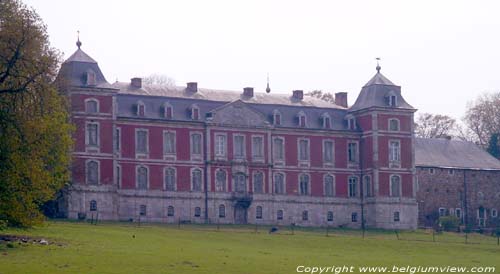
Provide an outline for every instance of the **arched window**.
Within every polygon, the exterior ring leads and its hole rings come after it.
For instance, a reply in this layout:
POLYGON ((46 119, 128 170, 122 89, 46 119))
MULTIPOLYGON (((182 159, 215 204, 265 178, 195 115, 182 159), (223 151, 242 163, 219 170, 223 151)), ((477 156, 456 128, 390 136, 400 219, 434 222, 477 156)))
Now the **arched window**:
POLYGON ((172 206, 168 206, 167 209, 167 216, 170 217, 171 217, 175 216, 175 208, 172 206))
POLYGON ((93 99, 87 99, 85 102, 85 111, 88 113, 95 113, 99 112, 98 102, 97 100, 92 98, 93 99))
POLYGON ((309 195, 309 191, 310 179, 309 175, 305 174, 300 174, 299 179, 299 194, 302 195, 309 195))
POLYGON ((274 193, 277 194, 285 194, 285 184, 284 175, 281 173, 275 173, 274 176, 274 193))
POLYGON ((262 207, 261 206, 257 206, 256 209, 256 219, 262 219, 263 214, 262 209, 262 207))
POLYGON ((390 196, 393 197, 400 197, 401 195, 401 180, 400 176, 394 175, 393 174, 390 178, 390 196))
POLYGON ((321 117, 322 119, 322 127, 325 129, 330 129, 331 127, 331 118, 329 114, 327 113, 323 113, 321 117))
POLYGON ((193 168, 191 177, 192 185, 192 191, 202 191, 202 173, 200 169, 194 169, 193 168))
POLYGON ((90 211, 97 211, 97 202, 95 200, 91 200, 93 201, 90 201, 90 211))
POLYGON ((247 192, 246 183, 246 178, 245 174, 241 173, 239 173, 234 176, 234 186, 235 192, 239 192, 242 193, 247 192))
POLYGON ((333 222, 333 213, 332 211, 328 211, 327 214, 327 221, 329 222, 333 222))
POLYGON ((191 119, 194 120, 199 120, 200 118, 200 111, 198 105, 194 104, 193 104, 190 109, 191 111, 191 119))
POLYGON ((308 219, 308 211, 306 210, 302 212, 302 219, 303 221, 307 221, 308 219))
POLYGON ((173 107, 170 103, 166 102, 165 104, 164 102, 164 108, 163 106, 164 114, 164 118, 168 119, 172 119, 173 117, 173 107))
POLYGON ((137 104, 136 114, 137 116, 141 116, 141 117, 145 116, 146 108, 145 110, 145 105, 142 101, 138 101, 137 104))
POLYGON ((399 131, 400 129, 400 124, 399 120, 394 118, 395 119, 389 119, 389 130, 392 131, 399 131))
POLYGON ((87 184, 96 185, 99 183, 99 165, 97 161, 92 160, 87 162, 87 184))
POLYGON ((297 116, 298 120, 298 126, 301 127, 306 127, 306 122, 307 124, 306 117, 306 116, 304 112, 302 111, 300 111, 297 116))
POLYGON ((147 189, 148 187, 148 170, 146 167, 142 166, 141 166, 137 168, 137 185, 138 189, 143 190, 147 189))
POLYGON ((277 210, 277 220, 283 220, 283 214, 284 216, 283 211, 283 210, 277 210))
POLYGON ((262 172, 259 171, 254 173, 253 178, 254 193, 261 194, 264 192, 264 176, 262 172))
POLYGON ((145 205, 140 205, 139 211, 139 215, 142 216, 146 216, 147 214, 147 206, 145 205))
POLYGON ((325 175, 324 178, 324 195, 328 197, 333 197, 334 195, 334 177, 331 175, 325 175))
POLYGON ((282 121, 281 117, 282 117, 280 112, 278 110, 274 110, 273 113, 273 124, 276 125, 281 125, 282 121))
POLYGON ((89 69, 86 74, 86 85, 91 86, 95 86, 96 84, 96 75, 94 71, 89 69))
POLYGON ((225 218, 226 215, 225 210, 225 205, 221 204, 220 206, 219 204, 219 218, 225 218))
POLYGON ((373 196, 372 194, 371 177, 367 175, 365 176, 364 177, 364 195, 365 197, 369 197, 373 196))
POLYGON ((226 192, 227 172, 221 169, 219 169, 216 171, 215 190, 218 192, 226 192))
POLYGON ((201 208, 199 207, 195 207, 194 213, 194 217, 200 217, 201 215, 201 208))
POLYGON ((350 177, 348 180, 348 197, 356 197, 357 195, 357 178, 355 177, 350 177))
POLYGON ((174 168, 170 167, 165 169, 165 190, 170 191, 175 191, 176 189, 176 171, 174 168))

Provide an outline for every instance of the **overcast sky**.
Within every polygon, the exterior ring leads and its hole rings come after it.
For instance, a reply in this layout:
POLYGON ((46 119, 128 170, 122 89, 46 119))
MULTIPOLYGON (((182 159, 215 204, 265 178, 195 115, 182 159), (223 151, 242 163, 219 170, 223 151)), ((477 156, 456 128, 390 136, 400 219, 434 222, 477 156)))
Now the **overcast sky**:
POLYGON ((376 57, 381 57, 382 73, 395 83, 402 86, 402 93, 406 100, 421 112, 446 114, 459 119, 464 115, 466 104, 484 92, 500 91, 500 1, 270 1, 175 1, 23 0, 29 5, 35 8, 48 26, 51 44, 62 51, 67 59, 76 49, 76 36, 79 29, 83 50, 96 60, 109 82, 128 81, 131 77, 148 75, 154 73, 166 74, 176 80, 177 86, 189 81, 197 81, 200 87, 239 90, 246 86, 253 86, 258 91, 264 91, 268 72, 273 93, 290 93, 295 89, 311 90, 318 89, 330 92, 348 91, 350 105, 354 102, 361 88, 375 73, 376 57))

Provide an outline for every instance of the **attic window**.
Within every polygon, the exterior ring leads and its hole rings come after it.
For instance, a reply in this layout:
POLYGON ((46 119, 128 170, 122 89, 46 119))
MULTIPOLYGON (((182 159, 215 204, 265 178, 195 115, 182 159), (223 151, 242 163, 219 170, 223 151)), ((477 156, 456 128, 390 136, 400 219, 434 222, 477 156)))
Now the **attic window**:
POLYGON ((192 105, 191 108, 191 119, 194 120, 199 120, 199 115, 200 117, 199 111, 199 107, 196 105, 192 105))
POLYGON ((322 124, 323 128, 328 129, 332 128, 331 127, 331 118, 329 114, 328 113, 324 113, 322 116, 322 124))
POLYGON ((357 126, 356 127, 356 122, 355 118, 351 117, 347 119, 348 125, 348 129, 353 130, 355 130, 357 126))
POLYGON ((141 101, 140 100, 137 104, 137 110, 136 114, 137 116, 141 116, 141 117, 145 116, 145 106, 143 102, 141 101))
POLYGON ((273 113, 273 124, 276 125, 281 125, 281 114, 278 110, 274 110, 273 113))
POLYGON ((164 117, 167 119, 172 119, 173 117, 173 108, 171 104, 167 102, 164 105, 164 117))
POLYGON ((298 114, 298 123, 299 127, 306 127, 306 116, 304 112, 302 111, 301 110, 298 114))
POLYGON ((389 106, 394 107, 398 106, 397 105, 397 97, 394 95, 390 95, 389 98, 389 106))
POLYGON ((90 70, 88 72, 87 70, 86 79, 86 85, 91 86, 95 86, 96 84, 96 75, 94 71, 90 70))

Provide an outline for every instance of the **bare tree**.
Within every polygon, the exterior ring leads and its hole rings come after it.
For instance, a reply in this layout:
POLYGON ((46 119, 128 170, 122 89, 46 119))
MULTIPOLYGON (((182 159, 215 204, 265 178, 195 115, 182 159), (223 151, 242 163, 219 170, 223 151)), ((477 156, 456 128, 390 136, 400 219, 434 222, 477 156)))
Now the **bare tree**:
POLYGON ((321 90, 313 90, 308 92, 304 95, 308 96, 315 97, 320 99, 331 103, 335 103, 335 99, 334 95, 328 92, 324 92, 321 90))
POLYGON ((148 76, 143 78, 143 83, 146 85, 157 85, 167 87, 174 87, 175 85, 175 80, 172 78, 166 75, 162 74, 152 74, 148 76))
POLYGON ((444 115, 425 113, 420 113, 415 124, 415 136, 423 138, 439 138, 451 136, 455 135, 457 127, 456 120, 448 116, 444 115))
POLYGON ((475 101, 469 103, 467 109, 464 121, 473 134, 474 138, 478 144, 484 147, 487 147, 491 136, 496 133, 500 133, 500 92, 496 93, 480 95, 475 101))

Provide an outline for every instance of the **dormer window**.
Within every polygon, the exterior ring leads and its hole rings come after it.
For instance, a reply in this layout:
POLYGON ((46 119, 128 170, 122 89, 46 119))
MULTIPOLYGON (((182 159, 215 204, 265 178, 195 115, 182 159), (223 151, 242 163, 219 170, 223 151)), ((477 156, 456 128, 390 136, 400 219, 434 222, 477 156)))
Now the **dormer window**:
POLYGON ((95 86, 96 84, 96 75, 94 71, 90 70, 88 70, 86 74, 86 85, 89 86, 95 86))
POLYGON ((400 129, 400 124, 398 119, 389 119, 389 130, 392 131, 399 131, 400 129))
POLYGON ((194 120, 199 120, 199 115, 200 117, 199 111, 199 107, 195 104, 191 106, 191 119, 194 120))
POLYGON ((331 118, 329 114, 328 113, 324 113, 322 116, 322 127, 325 129, 330 129, 331 127, 331 118))
POLYGON ((168 119, 172 119, 173 117, 173 108, 171 104, 167 102, 164 105, 164 118, 168 119))
POLYGON ((98 107, 98 101, 95 99, 88 99, 86 100, 85 101, 85 112, 90 113, 95 113, 99 112, 98 107))
POLYGON ((301 110, 298 114, 298 126, 301 127, 306 127, 306 116, 304 112, 302 111, 301 110))
POLYGON ((143 102, 141 101, 140 100, 137 104, 136 114, 137 116, 141 116, 141 117, 145 116, 145 106, 143 102))
POLYGON ((281 125, 281 114, 278 110, 274 110, 273 113, 273 124, 276 125, 281 125))
POLYGON ((352 116, 348 116, 347 118, 346 116, 347 122, 347 126, 349 130, 356 130, 357 127, 355 118, 352 116))
POLYGON ((390 95, 389 98, 389 105, 392 107, 396 107, 397 105, 397 97, 394 95, 390 95))

